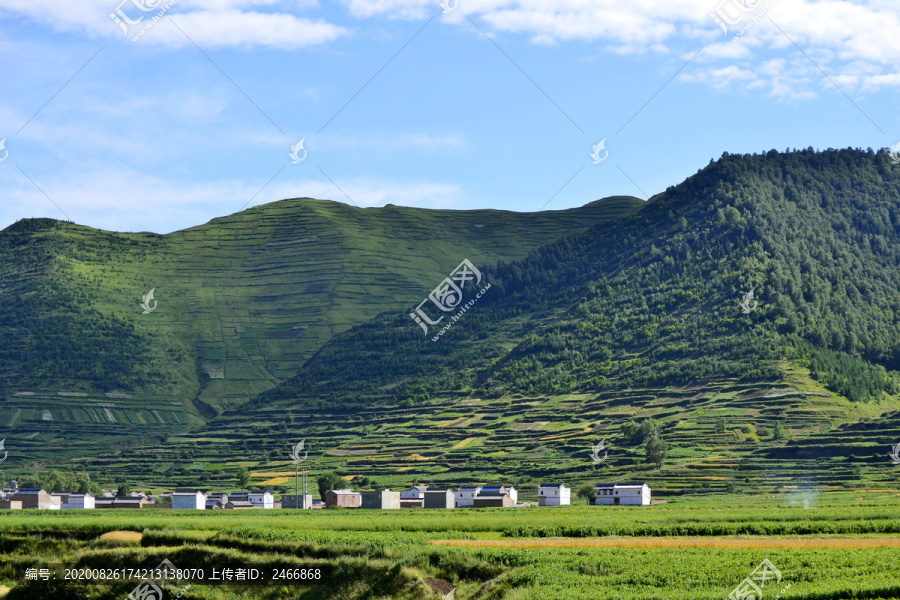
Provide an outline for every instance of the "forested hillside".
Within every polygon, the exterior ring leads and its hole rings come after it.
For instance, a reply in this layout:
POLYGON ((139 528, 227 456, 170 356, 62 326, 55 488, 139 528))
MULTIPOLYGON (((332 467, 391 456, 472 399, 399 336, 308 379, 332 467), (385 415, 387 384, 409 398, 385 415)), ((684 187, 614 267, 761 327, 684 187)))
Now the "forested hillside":
POLYGON ((406 310, 393 311, 340 336, 317 353, 296 377, 260 397, 258 407, 281 401, 285 406, 324 403, 354 404, 415 402, 438 392, 452 391, 479 396, 589 392, 633 386, 683 385, 711 376, 773 381, 781 375, 780 361, 787 359, 811 367, 817 380, 852 400, 866 401, 897 392, 900 343, 896 335, 900 303, 900 170, 884 152, 849 150, 817 152, 807 151, 723 157, 689 179, 653 199, 643 210, 540 248, 524 260, 485 270, 492 289, 436 342, 411 323, 406 310), (753 311, 745 315, 738 303, 754 289, 753 311))

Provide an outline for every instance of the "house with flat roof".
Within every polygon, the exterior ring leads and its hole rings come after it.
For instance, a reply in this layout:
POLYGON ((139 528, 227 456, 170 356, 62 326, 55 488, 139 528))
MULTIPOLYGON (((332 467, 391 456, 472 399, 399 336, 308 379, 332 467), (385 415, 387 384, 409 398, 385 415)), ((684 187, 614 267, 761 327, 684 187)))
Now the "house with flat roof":
POLYGON ((544 483, 539 485, 538 490, 538 506, 555 506, 570 505, 571 501, 571 489, 562 484, 552 483, 544 483))
POLYGON ((325 502, 326 508, 331 507, 360 508, 361 504, 361 494, 350 489, 340 489, 338 490, 327 490, 325 496, 325 502))
POLYGON ((173 509, 188 509, 205 510, 206 506, 207 493, 199 490, 177 490, 171 494, 173 509))
POLYGON ((83 492, 61 491, 52 493, 51 496, 58 498, 60 502, 60 509, 95 509, 95 498, 92 493, 83 492))
POLYGON ((497 486, 483 486, 478 494, 489 496, 501 494, 505 494, 509 496, 512 501, 512 504, 516 504, 518 500, 517 495, 517 490, 512 486, 504 486, 501 485, 497 486))
POLYGON ((425 491, 424 498, 424 508, 429 509, 435 508, 446 509, 450 509, 455 508, 455 494, 453 490, 447 489, 430 489, 425 491))
POLYGON ((462 486, 454 493, 455 499, 455 507, 459 508, 462 507, 473 507, 475 498, 481 490, 481 486, 462 486))
POLYGON ((389 489, 374 491, 365 491, 361 492, 361 508, 366 509, 399 509, 401 505, 400 502, 400 492, 392 491, 389 489))
POLYGON ((595 505, 610 505, 614 506, 625 505, 634 506, 647 505, 651 505, 651 488, 645 483, 619 483, 615 484, 598 484, 595 488, 596 496, 594 502, 595 505))
POLYGON ((274 497, 271 492, 263 490, 256 490, 258 491, 253 491, 229 494, 227 498, 231 501, 242 501, 250 502, 254 507, 264 509, 274 509, 274 497))

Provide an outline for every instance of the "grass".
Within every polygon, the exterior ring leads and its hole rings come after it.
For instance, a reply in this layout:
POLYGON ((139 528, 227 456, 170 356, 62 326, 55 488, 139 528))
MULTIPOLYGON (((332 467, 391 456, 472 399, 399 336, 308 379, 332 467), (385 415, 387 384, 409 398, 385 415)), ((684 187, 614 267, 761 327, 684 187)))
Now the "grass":
POLYGON ((0 584, 9 588, 8 600, 71 597, 105 599, 127 596, 136 583, 67 582, 57 588, 23 580, 24 569, 53 563, 88 568, 154 567, 166 558, 181 569, 241 564, 264 570, 317 567, 327 575, 321 582, 241 586, 182 580, 172 587, 185 591, 185 600, 227 600, 239 598, 347 600, 382 599, 433 600, 432 589, 455 587, 458 600, 577 600, 600 597, 618 600, 722 600, 766 558, 780 571, 783 579, 771 592, 790 586, 786 598, 900 598, 900 566, 895 559, 900 535, 816 534, 725 537, 639 535, 584 538, 509 538, 508 533, 521 528, 616 527, 638 530, 649 525, 667 530, 708 524, 734 526, 774 523, 815 523, 826 529, 846 524, 900 524, 900 502, 894 494, 877 493, 861 494, 859 504, 848 504, 846 493, 823 496, 821 509, 785 508, 772 499, 726 496, 714 502, 701 499, 680 506, 662 505, 631 509, 580 506, 524 509, 373 511, 359 510, 207 512, 152 510, 52 511, 4 511, 0 516, 0 584), (114 541, 133 542, 127 546, 109 545, 114 541))

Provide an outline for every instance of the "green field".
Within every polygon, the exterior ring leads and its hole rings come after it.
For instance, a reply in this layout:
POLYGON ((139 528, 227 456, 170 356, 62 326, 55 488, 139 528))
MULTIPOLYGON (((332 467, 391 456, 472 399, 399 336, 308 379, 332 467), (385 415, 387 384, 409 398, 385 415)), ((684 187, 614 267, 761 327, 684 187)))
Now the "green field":
POLYGON ((61 512, 0 512, 0 579, 9 600, 52 598, 122 598, 134 588, 136 581, 120 581, 105 585, 87 581, 23 582, 24 569, 53 565, 72 568, 115 569, 154 567, 167 558, 179 569, 211 569, 226 566, 252 566, 266 573, 285 568, 319 568, 324 575, 315 587, 294 581, 251 586, 182 580, 172 586, 189 599, 264 598, 386 598, 427 599, 437 597, 428 581, 443 580, 455 587, 458 599, 669 599, 722 600, 767 558, 783 578, 766 586, 766 596, 802 599, 900 598, 900 504, 897 493, 822 494, 815 509, 784 505, 776 499, 721 496, 714 501, 690 500, 639 508, 577 506, 552 508, 371 511, 355 510, 218 512, 195 513, 169 510, 61 512), (141 534, 126 540, 124 530, 141 534))

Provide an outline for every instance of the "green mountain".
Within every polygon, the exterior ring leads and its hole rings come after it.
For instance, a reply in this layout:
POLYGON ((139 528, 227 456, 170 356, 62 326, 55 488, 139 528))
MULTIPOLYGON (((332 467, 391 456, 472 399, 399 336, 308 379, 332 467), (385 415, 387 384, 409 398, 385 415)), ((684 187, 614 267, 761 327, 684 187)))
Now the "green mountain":
MULTIPOLYGON (((900 304, 900 170, 883 151, 809 151, 725 157, 633 212, 538 248, 524 259, 484 267, 479 285, 467 284, 459 312, 425 332, 409 318, 414 301, 333 337, 296 374, 237 411, 220 416, 192 435, 171 439, 159 452, 166 471, 147 480, 160 486, 171 480, 225 483, 236 462, 221 461, 226 453, 252 464, 258 483, 277 485, 289 479, 288 444, 304 437, 314 456, 313 471, 327 469, 397 487, 413 482, 511 481, 525 483, 548 477, 574 484, 599 479, 649 479, 663 494, 732 487, 895 485, 888 449, 900 441, 897 321, 900 304), (647 462, 646 444, 656 436, 668 446, 662 470, 647 462), (595 465, 589 451, 602 439, 609 454, 595 465), (867 435, 866 418, 878 436, 867 435)), ((101 462, 104 469, 138 470, 135 459, 111 456, 101 462)), ((432 321, 442 313, 429 305, 432 321)))
POLYGON ((428 285, 466 258, 479 265, 518 259, 560 237, 639 208, 644 203, 633 197, 614 197, 569 210, 526 213, 487 210, 471 211, 428 210, 391 206, 361 209, 338 203, 305 199, 287 200, 253 208, 200 226, 166 235, 109 232, 47 219, 22 220, 0 233, 0 435, 15 455, 51 457, 62 452, 85 452, 90 445, 113 443, 138 444, 198 425, 220 411, 238 406, 289 377, 330 338, 383 312, 403 309, 428 291, 428 285), (152 289, 146 312, 139 305, 152 289))

